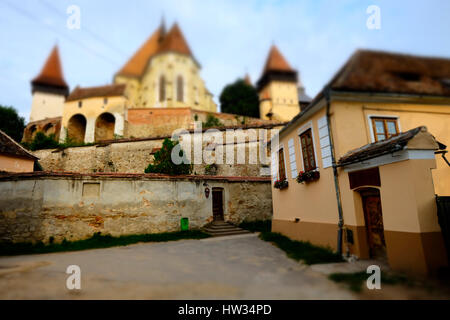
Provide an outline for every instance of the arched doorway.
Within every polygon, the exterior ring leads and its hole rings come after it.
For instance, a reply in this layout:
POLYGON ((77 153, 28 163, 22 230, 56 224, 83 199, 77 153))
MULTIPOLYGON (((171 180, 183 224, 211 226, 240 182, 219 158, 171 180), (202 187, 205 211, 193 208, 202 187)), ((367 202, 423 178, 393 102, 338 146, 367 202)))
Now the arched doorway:
POLYGON ((382 213, 381 200, 379 189, 367 187, 369 188, 362 188, 358 190, 361 196, 365 223, 370 256, 372 258, 379 258, 383 259, 386 258, 386 246, 384 234, 384 229, 382 213))
POLYGON ((78 114, 71 117, 68 123, 68 132, 67 132, 69 139, 73 140, 75 142, 79 143, 83 143, 85 139, 86 125, 86 119, 83 115, 79 114, 78 114))
POLYGON ((96 119, 95 130, 95 141, 107 140, 114 139, 115 117, 110 113, 103 113, 96 119))

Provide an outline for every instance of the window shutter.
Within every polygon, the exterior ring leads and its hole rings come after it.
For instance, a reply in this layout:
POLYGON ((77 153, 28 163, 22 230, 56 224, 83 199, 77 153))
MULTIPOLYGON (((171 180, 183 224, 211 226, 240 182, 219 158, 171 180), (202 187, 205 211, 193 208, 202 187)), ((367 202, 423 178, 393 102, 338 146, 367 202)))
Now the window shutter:
POLYGON ((277 161, 278 161, 276 152, 272 152, 271 159, 271 173, 273 182, 277 181, 278 171, 277 161))
POLYGON ((291 174, 292 178, 295 179, 297 178, 297 173, 296 160, 294 143, 294 139, 290 139, 288 142, 289 155, 291 174))
POLYGON ((322 161, 323 168, 327 168, 332 166, 331 149, 330 145, 330 141, 328 133, 328 128, 326 116, 324 116, 318 120, 319 135, 322 161))

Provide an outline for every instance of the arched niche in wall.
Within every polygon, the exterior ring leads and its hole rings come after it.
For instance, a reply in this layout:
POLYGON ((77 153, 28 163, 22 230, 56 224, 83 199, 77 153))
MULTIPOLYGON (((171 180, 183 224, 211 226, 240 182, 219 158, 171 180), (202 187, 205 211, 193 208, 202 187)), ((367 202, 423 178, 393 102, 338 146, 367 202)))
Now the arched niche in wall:
POLYGON ((115 116, 108 112, 100 114, 96 120, 95 127, 95 141, 107 140, 114 139, 115 120, 115 116))
POLYGON ((67 133, 69 138, 75 142, 81 143, 84 142, 86 130, 86 123, 87 123, 86 119, 83 115, 79 114, 76 114, 70 118, 67 129, 68 131, 67 133))

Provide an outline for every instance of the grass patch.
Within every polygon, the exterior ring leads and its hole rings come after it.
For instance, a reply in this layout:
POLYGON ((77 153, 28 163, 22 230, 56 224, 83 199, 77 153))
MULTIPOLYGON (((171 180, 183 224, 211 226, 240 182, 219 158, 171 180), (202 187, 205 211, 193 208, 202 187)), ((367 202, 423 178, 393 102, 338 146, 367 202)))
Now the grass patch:
POLYGON ((183 231, 164 233, 151 234, 133 235, 115 237, 108 235, 102 235, 99 233, 94 234, 92 237, 84 240, 72 241, 68 241, 64 239, 61 243, 55 243, 45 244, 41 242, 33 244, 31 243, 12 243, 6 242, 0 243, 0 256, 8 256, 28 254, 37 254, 59 252, 85 250, 90 249, 105 248, 117 246, 124 246, 141 242, 163 242, 180 240, 185 239, 201 239, 210 237, 210 235, 198 230, 191 230, 187 231, 183 231))
POLYGON ((240 224, 239 227, 246 230, 253 232, 270 232, 271 230, 271 220, 259 220, 257 221, 245 221, 240 224))
MULTIPOLYGON (((370 275, 363 271, 362 272, 350 273, 334 273, 329 275, 328 278, 333 281, 347 285, 349 289, 355 292, 361 292, 363 287, 363 283, 365 283, 370 275)), ((397 275, 381 272, 381 284, 391 284, 389 285, 401 284, 412 285, 412 282, 405 276, 401 275, 397 275)))
POLYGON ((284 251, 291 258, 298 261, 302 261, 308 265, 323 263, 343 262, 344 261, 340 255, 334 252, 330 249, 313 245, 309 242, 299 241, 292 240, 282 234, 269 232, 263 232, 260 236, 261 239, 272 243, 284 251))

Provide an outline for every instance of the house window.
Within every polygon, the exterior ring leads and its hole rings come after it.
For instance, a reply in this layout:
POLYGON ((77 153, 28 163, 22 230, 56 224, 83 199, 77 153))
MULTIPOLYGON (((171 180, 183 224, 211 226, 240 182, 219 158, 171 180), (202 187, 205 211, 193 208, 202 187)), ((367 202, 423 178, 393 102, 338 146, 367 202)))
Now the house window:
POLYGON ((78 103, 78 107, 81 108, 82 106, 82 101, 79 101, 78 103))
POLYGON ((314 148, 312 136, 312 131, 310 128, 300 135, 300 137, 302 152, 304 167, 305 172, 308 171, 315 170, 316 168, 316 164, 314 152, 314 148))
POLYGON ((159 101, 161 102, 165 101, 166 91, 165 85, 166 87, 166 81, 164 76, 162 75, 159 80, 159 101))
POLYGON ((374 132, 375 141, 380 141, 391 138, 392 136, 396 136, 399 133, 397 119, 393 118, 386 118, 374 117, 372 118, 371 118, 373 130, 374 132))
POLYGON ((108 98, 104 98, 104 103, 105 105, 108 104, 108 98))
POLYGON ((184 98, 183 96, 184 94, 184 83, 182 76, 178 76, 177 79, 177 101, 179 102, 183 102, 184 98))
POLYGON ((282 181, 286 180, 286 175, 284 161, 284 152, 282 148, 278 151, 278 168, 279 180, 282 181))

